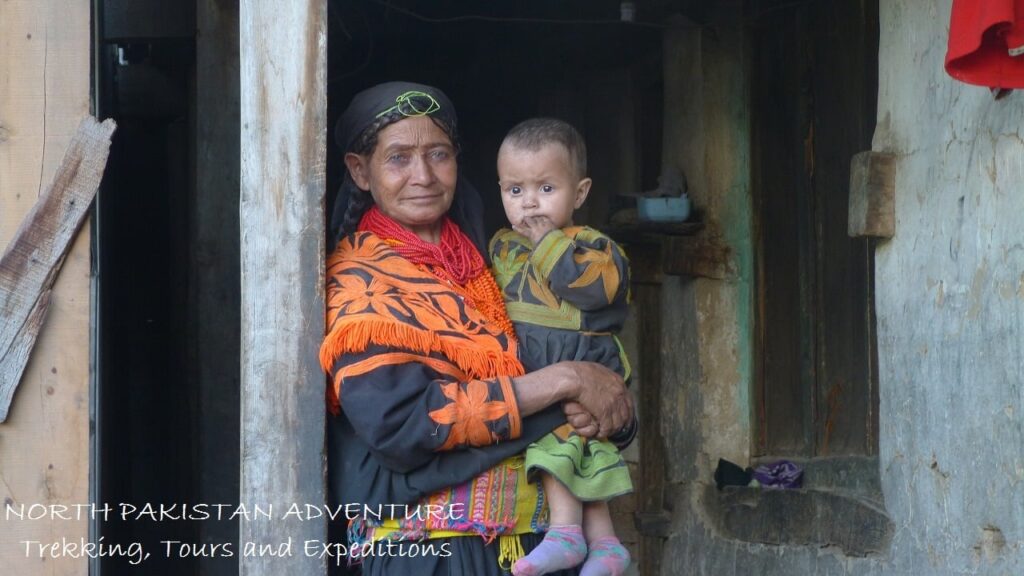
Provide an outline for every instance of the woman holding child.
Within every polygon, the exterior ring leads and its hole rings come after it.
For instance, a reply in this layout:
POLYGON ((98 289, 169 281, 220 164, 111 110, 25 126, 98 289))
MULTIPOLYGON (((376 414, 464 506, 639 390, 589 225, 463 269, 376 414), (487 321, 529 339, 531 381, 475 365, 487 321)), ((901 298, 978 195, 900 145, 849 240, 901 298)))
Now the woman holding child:
MULTIPOLYGON (((444 507, 452 513, 400 516, 390 520, 357 519, 349 527, 350 544, 381 542, 433 542, 435 555, 368 555, 360 560, 365 575, 455 574, 469 576, 508 574, 516 561, 541 545, 548 520, 543 487, 526 477, 523 454, 528 446, 568 422, 579 437, 631 438, 635 428, 634 410, 620 374, 592 361, 561 361, 526 372, 502 292, 483 259, 482 202, 477 192, 458 173, 457 119, 451 103, 439 89, 394 81, 358 93, 338 123, 336 137, 345 154, 346 173, 330 222, 334 248, 327 261, 327 334, 321 349, 321 362, 332 378, 328 389, 329 479, 333 503, 361 503, 369 507, 421 503, 444 507)), ((536 573, 570 575, 578 572, 556 567, 557 562, 536 573)), ((516 224, 545 226, 543 220, 516 224)), ((529 573, 521 563, 515 573, 529 573)), ((595 553, 595 569, 603 556, 595 553)))

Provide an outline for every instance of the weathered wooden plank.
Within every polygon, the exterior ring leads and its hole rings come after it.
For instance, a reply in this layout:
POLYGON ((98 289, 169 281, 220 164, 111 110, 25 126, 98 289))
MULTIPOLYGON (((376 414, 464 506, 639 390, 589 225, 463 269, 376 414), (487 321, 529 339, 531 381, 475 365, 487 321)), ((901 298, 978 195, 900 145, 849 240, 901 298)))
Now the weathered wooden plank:
POLYGON ((29 354, 38 334, 48 302, 46 295, 51 287, 72 239, 84 220, 102 177, 115 124, 111 119, 101 123, 88 116, 81 123, 50 186, 40 197, 0 259, 0 314, 6 321, 0 329, 0 422, 5 421, 13 395, 27 363, 29 354))
MULTIPOLYGON (((323 195, 325 187, 326 85, 326 0, 302 0, 284 3, 268 0, 242 0, 240 5, 241 185, 240 213, 241 253, 241 503, 270 505, 282 510, 292 503, 316 503, 325 501, 323 376, 316 359, 324 325, 323 274, 323 195)), ((326 522, 283 519, 277 514, 273 519, 256 519, 241 524, 240 542, 279 544, 291 540, 299 547, 306 540, 326 540, 326 522)), ((325 574, 325 559, 297 554, 292 557, 240 557, 239 574, 325 574)))
MULTIPOLYGON (((197 5, 195 122, 197 136, 195 197, 188 202, 189 242, 189 350, 201 411, 192 419, 196 426, 196 457, 200 476, 197 498, 203 502, 234 502, 238 499, 240 428, 239 365, 224 358, 239 358, 240 295, 239 218, 240 164, 239 155, 239 0, 198 0, 197 5)), ((239 522, 234 520, 200 522, 198 537, 205 542, 239 542, 239 522)), ((239 573, 236 557, 210 562, 200 562, 192 576, 220 576, 239 573)))
MULTIPOLYGON (((7 413, 15 391, 27 365, 47 312, 50 302, 51 290, 47 289, 42 292, 31 307, 20 326, 14 325, 17 321, 12 318, 10 324, 6 323, 0 330, 13 332, 13 337, 8 349, 0 359, 0 422, 6 421, 7 413)), ((47 283, 52 285, 52 279, 47 283)))
POLYGON ((896 157, 892 154, 870 151, 856 153, 852 158, 850 169, 849 214, 848 233, 850 237, 868 237, 891 238, 895 233, 895 189, 896 157))
MULTIPOLYGON (((6 247, 54 174, 79 123, 90 110, 90 0, 9 0, 0 2, 0 252, 6 247)), ((90 248, 87 222, 75 237, 51 292, 49 310, 6 421, 0 425, 0 504, 71 504, 89 501, 90 444, 89 397, 89 332, 90 248)), ((88 538, 88 519, 72 520, 49 518, 34 521, 0 520, 0 573, 39 576, 87 576, 89 559, 67 555, 55 558, 26 555, 22 542, 88 538)))
POLYGON ((877 2, 844 1, 820 3, 807 7, 813 19, 814 89, 814 210, 817 230, 815 316, 816 320, 815 414, 815 452, 817 456, 831 455, 872 454, 876 448, 869 436, 872 417, 871 347, 868 317, 874 284, 870 281, 873 266, 873 249, 864 238, 852 238, 843 232, 850 218, 847 190, 851 177, 849 158, 861 150, 870 148, 876 125, 876 106, 878 94, 877 53, 878 41, 877 2), (845 70, 841 75, 819 73, 826 70, 845 70))
POLYGON ((813 239, 814 231, 810 213, 810 156, 804 148, 814 139, 807 118, 811 94, 805 87, 810 76, 806 41, 807 19, 794 9, 771 12, 754 30, 751 72, 753 187, 757 209, 755 216, 757 243, 758 370, 761 376, 755 387, 759 432, 755 452, 762 454, 805 454, 813 438, 811 412, 809 356, 803 353, 805 344, 813 341, 811 290, 804 288, 812 275, 813 239))

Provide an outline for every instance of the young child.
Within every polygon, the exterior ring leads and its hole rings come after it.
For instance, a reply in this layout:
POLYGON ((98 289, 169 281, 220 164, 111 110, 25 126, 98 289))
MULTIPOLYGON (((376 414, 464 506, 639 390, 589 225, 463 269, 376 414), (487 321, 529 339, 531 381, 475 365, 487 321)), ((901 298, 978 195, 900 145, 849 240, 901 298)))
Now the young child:
MULTIPOLYGON (((628 378, 629 366, 616 335, 626 318, 629 283, 628 262, 620 248, 609 238, 593 229, 573 226, 573 212, 585 202, 592 180, 586 177, 586 149, 582 137, 571 125, 557 119, 537 118, 520 123, 507 134, 499 150, 497 163, 503 206, 512 229, 503 229, 492 238, 489 249, 496 280, 501 288, 518 336, 524 367, 529 371, 560 361, 577 360, 598 362, 628 378)), ((541 544, 513 565, 514 576, 533 576, 570 568, 582 563, 581 576, 619 576, 628 568, 630 556, 615 535, 606 500, 633 490, 627 467, 613 443, 583 439, 567 424, 531 445, 526 454, 526 470, 539 472, 550 509, 550 528, 541 544)), ((628 442, 636 432, 632 425, 618 441, 628 442)))

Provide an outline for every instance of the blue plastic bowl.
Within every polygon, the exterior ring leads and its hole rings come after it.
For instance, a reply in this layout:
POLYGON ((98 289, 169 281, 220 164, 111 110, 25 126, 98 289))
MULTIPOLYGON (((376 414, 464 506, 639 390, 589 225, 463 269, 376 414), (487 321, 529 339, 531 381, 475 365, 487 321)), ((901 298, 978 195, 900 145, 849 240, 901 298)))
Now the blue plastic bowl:
POLYGON ((680 197, 637 198, 638 219, 642 221, 659 222, 684 222, 690 216, 690 200, 688 196, 680 197))

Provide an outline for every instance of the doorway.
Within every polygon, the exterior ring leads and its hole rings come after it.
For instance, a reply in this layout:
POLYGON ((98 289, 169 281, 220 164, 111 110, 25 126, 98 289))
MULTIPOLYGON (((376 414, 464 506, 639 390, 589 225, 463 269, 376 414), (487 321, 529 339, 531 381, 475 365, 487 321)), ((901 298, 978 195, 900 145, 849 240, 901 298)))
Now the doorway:
MULTIPOLYGON (((189 6, 167 0, 95 0, 95 80, 98 116, 115 118, 119 125, 95 213, 94 246, 97 310, 95 319, 96 501, 173 506, 191 502, 234 505, 239 493, 239 314, 238 1, 198 0, 189 6)), ((602 226, 623 203, 617 194, 655 188, 660 170, 662 51, 658 25, 622 23, 619 0, 469 6, 459 2, 329 0, 328 116, 331 127, 355 92, 383 80, 404 79, 441 86, 459 111, 463 169, 485 197, 488 233, 505 224, 496 187, 495 155, 504 132, 519 120, 538 115, 556 116, 572 122, 587 138, 594 187, 580 223, 602 226)), ((93 538, 140 543, 159 553, 146 563, 146 574, 238 574, 237 557, 165 557, 162 541, 225 542, 238 540, 237 522, 116 520, 94 524, 93 538)), ((100 558, 91 569, 104 576, 138 573, 123 558, 100 558)), ((637 21, 660 22, 670 2, 637 2, 637 21)), ((328 137, 328 190, 338 187, 342 154, 328 137)))
POLYGON ((758 376, 755 383, 756 409, 759 424, 754 453, 763 456, 815 457, 877 454, 878 434, 877 348, 873 307, 874 248, 866 238, 849 238, 847 231, 850 161, 854 154, 870 149, 876 122, 878 73, 878 1, 868 0, 804 3, 768 10, 773 1, 758 1, 766 15, 752 24, 752 116, 753 184, 757 221, 758 376))

